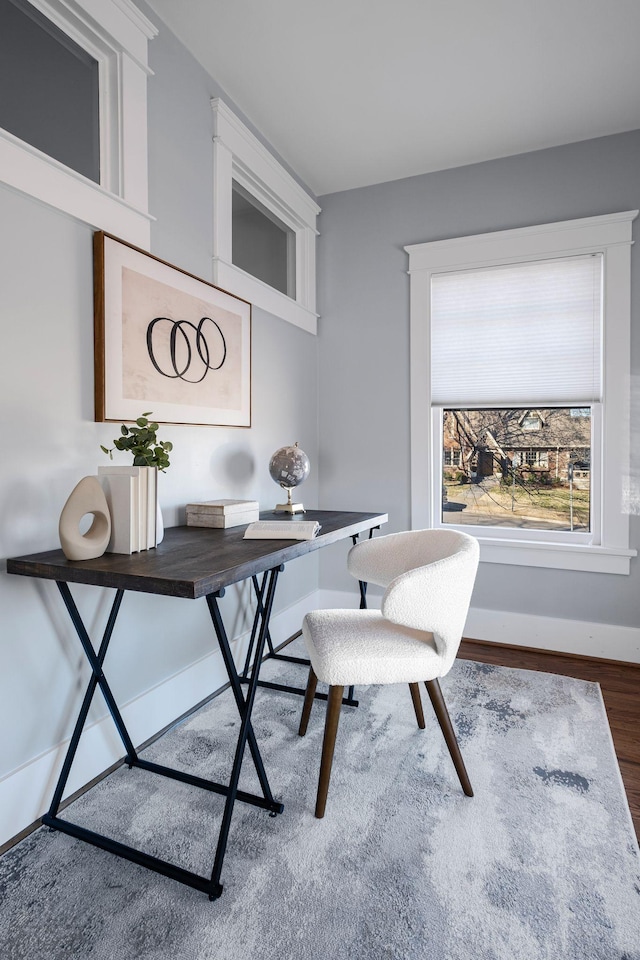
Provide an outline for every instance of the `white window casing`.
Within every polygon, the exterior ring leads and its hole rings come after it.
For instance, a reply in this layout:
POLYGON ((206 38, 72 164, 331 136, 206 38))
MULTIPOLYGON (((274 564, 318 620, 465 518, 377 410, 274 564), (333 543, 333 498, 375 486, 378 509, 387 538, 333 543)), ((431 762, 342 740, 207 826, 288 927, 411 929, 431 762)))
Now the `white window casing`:
POLYGON ((151 218, 148 211, 147 119, 148 43, 158 31, 130 0, 30 0, 31 4, 98 62, 100 131, 100 184, 96 183, 0 128, 0 181, 98 229, 102 229, 144 248, 149 248, 151 218))
POLYGON ((219 97, 211 100, 214 118, 213 177, 214 181, 213 280, 217 285, 263 309, 313 334, 317 333, 315 243, 317 234, 316 223, 320 208, 247 127, 219 97), (295 234, 295 298, 288 296, 238 267, 232 261, 232 193, 234 180, 295 234))
MULTIPOLYGON (((592 512, 591 534, 572 534, 570 538, 545 531, 461 527, 480 539, 482 561, 621 574, 629 574, 630 559, 637 553, 629 547, 629 508, 625 501, 625 482, 628 476, 629 436, 623 425, 629 424, 630 273, 632 224, 639 211, 628 212, 406 246, 409 255, 411 332, 411 512, 413 528, 430 527, 440 524, 441 512, 439 475, 442 454, 441 407, 434 407, 431 389, 431 302, 433 277, 444 273, 560 258, 602 254, 603 287, 602 402, 592 403, 592 512)), ((577 408, 584 406, 578 396, 562 405, 577 408)))

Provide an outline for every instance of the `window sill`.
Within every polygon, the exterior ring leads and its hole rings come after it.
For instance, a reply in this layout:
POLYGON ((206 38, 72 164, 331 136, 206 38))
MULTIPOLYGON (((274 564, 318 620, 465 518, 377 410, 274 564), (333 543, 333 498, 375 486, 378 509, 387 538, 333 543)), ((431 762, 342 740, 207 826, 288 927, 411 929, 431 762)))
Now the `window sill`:
POLYGON ((631 559, 637 555, 637 550, 586 545, 575 545, 545 542, 525 541, 516 542, 487 537, 478 537, 480 545, 480 562, 496 563, 581 571, 625 575, 629 575, 631 559))
POLYGON ((145 248, 149 247, 151 215, 67 167, 4 130, 0 129, 0 181, 13 189, 26 194, 84 223, 121 237, 129 242, 145 248))
POLYGON ((317 334, 317 314, 306 307, 238 267, 219 258, 214 258, 213 267, 213 281, 216 285, 266 311, 312 334, 317 334))

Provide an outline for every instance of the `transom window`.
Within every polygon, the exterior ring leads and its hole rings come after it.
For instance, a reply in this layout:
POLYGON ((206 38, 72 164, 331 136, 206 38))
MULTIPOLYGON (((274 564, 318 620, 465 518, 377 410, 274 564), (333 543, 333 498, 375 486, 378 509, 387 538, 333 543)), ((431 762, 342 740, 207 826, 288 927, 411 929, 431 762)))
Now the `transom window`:
POLYGON ((158 31, 130 0, 0 0, 0 181, 87 224, 147 249, 150 239, 150 219, 148 211, 147 108, 148 42, 158 31))
POLYGON ((100 183, 100 153, 98 61, 26 0, 0 0, 0 90, 0 126, 41 151, 96 182, 100 183))
POLYGON ((257 306, 311 333, 317 333, 315 256, 316 222, 320 209, 311 197, 219 97, 211 101, 214 118, 214 197, 213 278, 215 283, 257 306))
POLYGON ((287 296, 295 300, 296 246, 295 232, 234 180, 232 190, 232 263, 287 296))

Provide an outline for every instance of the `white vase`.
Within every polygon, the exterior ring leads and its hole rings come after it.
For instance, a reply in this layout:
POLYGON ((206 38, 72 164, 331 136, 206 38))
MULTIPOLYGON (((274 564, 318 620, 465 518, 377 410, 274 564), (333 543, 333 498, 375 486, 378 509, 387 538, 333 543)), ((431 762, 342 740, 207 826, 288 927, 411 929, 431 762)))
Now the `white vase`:
POLYGON ((164 531, 163 518, 159 500, 157 500, 156 525, 156 546, 162 542, 164 535, 164 531))

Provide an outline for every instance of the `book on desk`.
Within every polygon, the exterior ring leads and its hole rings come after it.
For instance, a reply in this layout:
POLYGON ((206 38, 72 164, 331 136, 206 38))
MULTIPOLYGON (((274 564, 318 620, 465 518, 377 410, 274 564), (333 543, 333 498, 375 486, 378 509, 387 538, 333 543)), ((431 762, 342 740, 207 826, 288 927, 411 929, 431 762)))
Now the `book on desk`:
POLYGON ((244 534, 244 539, 274 539, 297 540, 310 540, 316 538, 322 526, 316 521, 288 520, 277 520, 275 521, 257 521, 249 524, 244 534))
POLYGON ((157 545, 157 471, 156 467, 107 465, 98 467, 98 478, 105 493, 111 518, 111 536, 106 552, 122 554, 129 554, 153 548, 157 545))
POLYGON ((259 501, 220 499, 198 503, 189 503, 186 507, 186 521, 188 526, 197 526, 223 529, 246 524, 259 519, 259 501))

